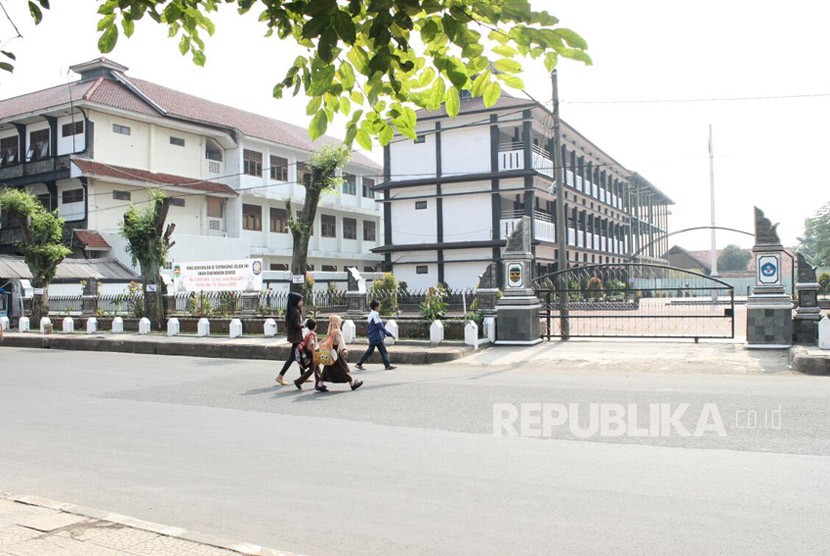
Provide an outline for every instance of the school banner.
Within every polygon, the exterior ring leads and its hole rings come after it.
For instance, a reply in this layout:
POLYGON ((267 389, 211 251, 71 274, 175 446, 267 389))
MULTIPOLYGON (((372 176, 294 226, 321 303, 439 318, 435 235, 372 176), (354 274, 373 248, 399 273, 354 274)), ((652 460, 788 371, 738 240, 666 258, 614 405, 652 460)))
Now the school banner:
POLYGON ((245 292, 262 291, 262 259, 246 259, 242 260, 178 263, 173 263, 173 273, 174 291, 179 292, 193 292, 230 291, 245 292))

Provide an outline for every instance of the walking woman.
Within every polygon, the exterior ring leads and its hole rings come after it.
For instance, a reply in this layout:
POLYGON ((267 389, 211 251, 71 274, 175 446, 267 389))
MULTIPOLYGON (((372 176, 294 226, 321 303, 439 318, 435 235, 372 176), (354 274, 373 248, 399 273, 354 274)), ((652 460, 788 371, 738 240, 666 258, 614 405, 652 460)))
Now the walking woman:
POLYGON ((291 346, 289 356, 275 380, 282 385, 287 385, 284 376, 295 359, 295 349, 303 340, 303 330, 302 311, 304 303, 303 296, 295 292, 289 292, 286 311, 286 333, 287 339, 291 346))
POLYGON ((348 352, 341 330, 342 318, 336 315, 332 315, 329 320, 328 333, 326 339, 320 343, 321 350, 330 348, 337 353, 337 359, 330 365, 323 366, 320 377, 314 389, 324 392, 328 390, 323 382, 340 383, 349 383, 352 390, 356 390, 364 383, 359 380, 354 380, 351 375, 347 360, 348 352))

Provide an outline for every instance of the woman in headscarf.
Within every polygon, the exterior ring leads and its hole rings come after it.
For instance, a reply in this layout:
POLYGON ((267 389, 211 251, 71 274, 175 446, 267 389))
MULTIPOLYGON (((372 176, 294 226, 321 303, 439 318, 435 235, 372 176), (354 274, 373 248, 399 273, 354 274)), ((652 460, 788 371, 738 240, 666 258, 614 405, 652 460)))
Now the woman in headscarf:
POLYGON ((286 383, 284 376, 295 359, 295 348, 303 341, 303 330, 302 309, 304 304, 304 300, 303 296, 295 292, 289 292, 286 310, 286 317, 285 322, 287 339, 291 346, 288 358, 285 362, 280 372, 275 380, 282 385, 288 384, 286 383))
POLYGON ((329 320, 327 339, 321 342, 321 347, 331 346, 331 349, 337 352, 337 358, 334 363, 323 367, 320 377, 316 385, 315 389, 319 391, 328 391, 324 382, 341 383, 349 383, 353 391, 363 385, 363 381, 353 379, 351 375, 347 360, 348 352, 341 330, 342 322, 342 318, 336 315, 332 315, 329 320))

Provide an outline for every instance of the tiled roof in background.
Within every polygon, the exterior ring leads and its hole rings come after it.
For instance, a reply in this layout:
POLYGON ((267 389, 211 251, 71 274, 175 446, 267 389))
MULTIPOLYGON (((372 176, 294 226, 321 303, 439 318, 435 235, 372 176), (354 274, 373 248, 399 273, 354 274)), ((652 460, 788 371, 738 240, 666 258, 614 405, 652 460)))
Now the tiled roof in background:
POLYGON ((87 176, 108 177, 134 181, 143 181, 155 186, 171 186, 209 193, 217 193, 237 197, 236 191, 227 185, 215 182, 206 181, 174 175, 161 173, 155 173, 144 170, 117 166, 100 163, 92 160, 72 157, 71 161, 87 176))

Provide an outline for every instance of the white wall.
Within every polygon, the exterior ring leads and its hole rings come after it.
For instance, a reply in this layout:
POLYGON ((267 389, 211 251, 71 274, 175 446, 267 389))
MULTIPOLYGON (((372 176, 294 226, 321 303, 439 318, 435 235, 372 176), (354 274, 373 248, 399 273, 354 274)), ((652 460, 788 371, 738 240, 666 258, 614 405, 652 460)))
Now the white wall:
POLYGON ((488 263, 482 262, 454 262, 452 263, 445 263, 444 270, 444 277, 445 281, 451 289, 466 288, 474 288, 478 282, 478 278, 486 269, 488 263))
POLYGON ((389 177, 394 181, 400 181, 422 179, 436 175, 437 164, 436 160, 435 133, 424 134, 425 141, 421 143, 416 143, 411 139, 401 136, 397 136, 390 145, 390 169, 393 174, 389 177))
MULTIPOLYGON (((490 132, 488 126, 478 126, 469 128, 450 130, 442 132, 442 175, 447 176, 460 174, 489 172, 491 168, 490 153, 490 132)), ((397 173, 397 169, 392 166, 391 172, 397 173)))
POLYGON ((491 199, 489 194, 479 194, 475 195, 451 196, 443 198, 443 223, 444 241, 453 242, 479 240, 488 240, 492 238, 492 220, 491 199))
MULTIPOLYGON (((437 202, 435 198, 407 199, 403 200, 399 198, 391 204, 391 213, 392 243, 396 245, 418 244, 435 242, 437 238, 437 202), (415 209, 417 202, 426 202, 426 209, 415 209)), ((435 190, 432 188, 417 188, 424 191, 435 190)), ((413 191, 409 194, 418 194, 413 191)))

